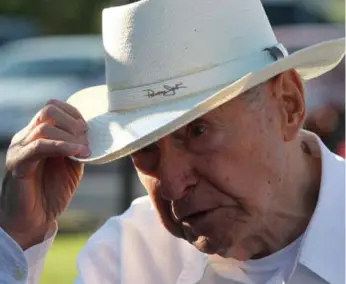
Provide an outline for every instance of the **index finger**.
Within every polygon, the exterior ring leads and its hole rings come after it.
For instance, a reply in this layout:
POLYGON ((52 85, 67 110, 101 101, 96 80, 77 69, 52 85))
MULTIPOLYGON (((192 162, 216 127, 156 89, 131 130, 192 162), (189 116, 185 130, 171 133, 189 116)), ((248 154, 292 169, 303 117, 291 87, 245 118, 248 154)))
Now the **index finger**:
POLYGON ((58 107, 74 118, 77 119, 81 119, 86 123, 81 113, 74 107, 66 102, 61 101, 56 99, 52 99, 48 101, 46 105, 52 104, 58 107))

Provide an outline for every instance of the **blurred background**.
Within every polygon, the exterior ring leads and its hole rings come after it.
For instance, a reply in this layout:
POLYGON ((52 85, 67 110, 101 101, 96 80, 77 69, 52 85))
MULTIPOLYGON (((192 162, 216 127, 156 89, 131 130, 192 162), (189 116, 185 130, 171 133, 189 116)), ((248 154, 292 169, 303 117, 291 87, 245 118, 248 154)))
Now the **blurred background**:
MULTIPOLYGON (((65 100, 76 91, 86 87, 105 83, 105 75, 101 33, 101 13, 103 8, 133 2, 124 0, 113 1, 107 0, 61 0, 57 1, 41 0, 0 0, 0 154, 1 164, 4 168, 7 147, 12 136, 29 122, 32 116, 51 98, 65 100)), ((48 256, 44 273, 41 283, 47 284, 62 283, 72 283, 76 275, 75 261, 78 253, 89 236, 111 216, 122 213, 134 198, 145 194, 127 158, 104 166, 87 166, 84 177, 77 194, 66 213, 62 216, 59 222, 60 230, 56 241, 48 256)), ((345 0, 262 0, 279 41, 291 52, 319 42, 345 36, 345 0)), ((308 113, 305 128, 317 133, 332 151, 340 155, 345 156, 345 70, 344 62, 333 71, 317 79, 313 80, 306 85, 308 113)))

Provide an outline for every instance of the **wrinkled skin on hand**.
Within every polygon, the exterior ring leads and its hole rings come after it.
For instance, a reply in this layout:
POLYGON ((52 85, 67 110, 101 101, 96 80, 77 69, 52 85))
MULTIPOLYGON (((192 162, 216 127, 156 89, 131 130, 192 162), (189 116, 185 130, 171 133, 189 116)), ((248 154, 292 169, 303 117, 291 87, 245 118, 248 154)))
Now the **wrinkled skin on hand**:
POLYGON ((69 159, 68 156, 77 156, 86 157, 89 153, 86 135, 87 127, 79 112, 74 108, 66 103, 54 100, 49 102, 33 119, 30 124, 14 136, 8 149, 6 161, 6 173, 3 182, 0 203, 0 226, 24 249, 29 247, 41 241, 51 225, 67 207, 78 187, 83 175, 83 164, 69 159))

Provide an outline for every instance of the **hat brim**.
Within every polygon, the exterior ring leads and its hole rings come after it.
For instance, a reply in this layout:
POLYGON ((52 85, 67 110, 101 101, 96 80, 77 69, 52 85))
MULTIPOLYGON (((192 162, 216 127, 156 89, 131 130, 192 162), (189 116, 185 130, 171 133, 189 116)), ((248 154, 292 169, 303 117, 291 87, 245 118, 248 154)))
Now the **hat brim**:
POLYGON ((339 64, 344 57, 345 49, 345 43, 344 39, 326 42, 303 49, 273 63, 254 73, 249 73, 224 87, 211 90, 167 103, 162 103, 131 111, 115 112, 105 112, 105 103, 107 99, 107 89, 105 85, 88 88, 80 91, 70 97, 67 102, 76 107, 81 113, 88 124, 88 136, 91 155, 84 159, 73 157, 69 158, 88 164, 102 164, 110 162, 128 155, 148 145, 169 134, 253 87, 289 69, 294 69, 299 73, 303 80, 309 80, 317 77, 329 71, 339 64))

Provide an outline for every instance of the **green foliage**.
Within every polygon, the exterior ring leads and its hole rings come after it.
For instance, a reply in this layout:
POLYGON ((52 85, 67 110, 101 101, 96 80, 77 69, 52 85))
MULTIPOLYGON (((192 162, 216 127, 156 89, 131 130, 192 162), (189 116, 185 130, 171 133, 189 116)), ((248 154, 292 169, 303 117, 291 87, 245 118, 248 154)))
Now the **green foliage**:
POLYGON ((73 283, 77 276, 77 269, 76 265, 77 261, 77 257, 82 249, 85 245, 90 235, 82 235, 74 234, 72 235, 59 235, 53 244, 53 245, 47 256, 44 271, 41 279, 40 284, 52 284, 73 283))
MULTIPOLYGON (((95 33, 101 33, 101 23, 102 9, 106 7, 126 4, 136 0, 0 0, 0 15, 22 15, 37 20, 42 27, 44 33, 49 34, 72 34, 95 33)), ((344 0, 305 0, 300 2, 309 9, 320 14, 327 19, 336 22, 344 22, 345 14, 345 4, 344 0)))
POLYGON ((130 1, 124 0, 117 0, 115 1, 105 0, 27 0, 0 0, 0 14, 7 15, 23 15, 36 20, 41 24, 44 33, 49 34, 72 34, 95 33, 101 33, 101 23, 102 9, 106 7, 125 4, 130 1))

